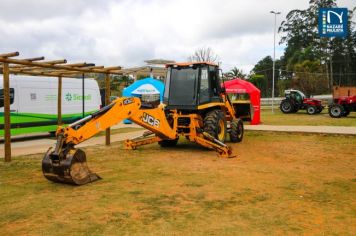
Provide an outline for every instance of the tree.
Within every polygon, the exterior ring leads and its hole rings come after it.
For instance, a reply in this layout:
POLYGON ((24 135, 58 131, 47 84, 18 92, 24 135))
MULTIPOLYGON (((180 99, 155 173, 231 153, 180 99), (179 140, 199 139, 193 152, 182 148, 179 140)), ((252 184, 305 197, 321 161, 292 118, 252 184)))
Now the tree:
POLYGON ((217 62, 218 60, 218 55, 214 53, 212 49, 209 47, 205 48, 201 48, 196 50, 193 55, 191 55, 188 59, 188 61, 193 62, 217 62))
MULTIPOLYGON (((259 61, 257 63, 251 71, 251 73, 250 77, 254 75, 263 75, 265 80, 266 80, 266 84, 261 91, 261 96, 264 97, 271 97, 272 93, 273 75, 273 60, 271 56, 267 56, 265 57, 259 61)), ((276 59, 275 70, 275 88, 276 88, 280 75, 279 71, 281 67, 280 65, 280 61, 276 59)), ((275 90, 275 95, 278 96, 278 90, 275 90)))
POLYGON ((286 43, 286 47, 284 55, 281 59, 282 63, 285 67, 287 77, 291 79, 292 71, 296 64, 300 64, 305 60, 313 61, 318 60, 324 68, 324 75, 328 81, 329 89, 335 84, 346 85, 356 85, 356 40, 355 23, 351 21, 356 8, 348 11, 348 36, 345 38, 320 38, 318 32, 318 20, 319 8, 324 7, 328 8, 337 7, 335 0, 310 0, 308 8, 304 10, 296 9, 289 12, 286 17, 286 20, 282 22, 279 30, 283 35, 280 43, 286 43))
POLYGON ((255 85, 256 87, 260 89, 262 97, 262 91, 266 91, 267 84, 267 80, 265 76, 261 74, 255 74, 251 75, 248 81, 255 85))
POLYGON ((233 68, 233 69, 226 73, 226 77, 231 78, 237 78, 235 77, 242 79, 246 79, 247 75, 243 73, 244 72, 236 67, 233 68))
POLYGON ((294 68, 295 74, 292 80, 292 84, 297 88, 304 92, 308 96, 318 94, 322 94, 328 91, 328 82, 324 74, 325 67, 322 66, 319 61, 314 61, 306 60, 296 64, 294 68))

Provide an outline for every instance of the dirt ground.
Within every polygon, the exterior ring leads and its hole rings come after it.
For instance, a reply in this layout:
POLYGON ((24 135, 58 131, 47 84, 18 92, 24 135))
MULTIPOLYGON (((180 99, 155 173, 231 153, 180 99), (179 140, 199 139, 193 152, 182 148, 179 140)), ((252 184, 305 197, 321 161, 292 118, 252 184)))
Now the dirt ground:
POLYGON ((87 185, 79 187, 50 183, 41 176, 41 154, 15 158, 11 163, 0 163, 0 232, 4 235, 141 235, 182 235, 291 234, 308 234, 319 235, 332 234, 353 235, 356 231, 356 136, 340 136, 289 134, 248 131, 242 143, 232 145, 239 157, 231 159, 219 159, 213 152, 181 140, 175 148, 164 149, 155 144, 142 147, 134 151, 123 150, 122 143, 114 143, 111 147, 97 146, 85 148, 91 169, 99 174, 104 179, 87 185))

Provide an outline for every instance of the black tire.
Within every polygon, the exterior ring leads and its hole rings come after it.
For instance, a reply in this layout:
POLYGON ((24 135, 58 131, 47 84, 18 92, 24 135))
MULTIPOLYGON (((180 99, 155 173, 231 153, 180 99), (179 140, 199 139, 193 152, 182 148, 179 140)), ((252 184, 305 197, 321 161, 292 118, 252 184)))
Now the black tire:
POLYGON ((286 114, 294 112, 295 108, 293 103, 289 100, 285 99, 284 101, 283 99, 280 105, 280 110, 284 113, 286 114))
POLYGON ((318 106, 317 109, 316 113, 318 114, 322 112, 323 108, 322 106, 318 106))
POLYGON ((220 110, 214 110, 207 113, 204 119, 204 132, 206 132, 210 135, 222 142, 225 142, 226 138, 227 130, 227 124, 226 119, 224 113, 220 110))
POLYGON ((237 119, 230 122, 230 141, 236 143, 241 142, 243 138, 244 132, 244 128, 243 123, 241 119, 237 119))
POLYGON ((317 107, 312 105, 308 105, 306 111, 307 109, 307 113, 310 115, 313 115, 317 113, 317 107))
POLYGON ((178 139, 180 138, 177 138, 173 140, 162 140, 157 143, 162 147, 171 147, 175 146, 178 142, 178 139))
POLYGON ((333 118, 339 118, 344 114, 344 110, 343 106, 342 106, 338 104, 333 104, 329 106, 329 115, 333 118))

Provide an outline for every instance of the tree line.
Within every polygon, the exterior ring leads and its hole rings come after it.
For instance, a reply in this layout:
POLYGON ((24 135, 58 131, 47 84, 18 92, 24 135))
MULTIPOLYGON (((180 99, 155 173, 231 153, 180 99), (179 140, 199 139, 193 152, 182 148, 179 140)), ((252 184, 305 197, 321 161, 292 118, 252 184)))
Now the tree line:
MULTIPOLYGON (((282 36, 280 43, 286 45, 283 55, 275 63, 275 96, 283 95, 284 90, 290 88, 300 89, 308 95, 331 93, 333 85, 346 86, 356 86, 356 38, 355 23, 351 19, 356 11, 356 7, 348 10, 348 35, 344 38, 320 38, 318 32, 318 18, 319 8, 328 8, 337 7, 336 1, 330 0, 310 0, 308 8, 303 10, 297 9, 291 11, 286 15, 286 19, 281 22, 278 31, 282 36)), ((273 60, 270 56, 266 56, 258 61, 249 74, 247 75, 237 68, 233 68, 227 75, 236 75, 241 78, 247 79, 258 87, 261 91, 263 97, 270 97, 272 89, 272 70, 273 60)))

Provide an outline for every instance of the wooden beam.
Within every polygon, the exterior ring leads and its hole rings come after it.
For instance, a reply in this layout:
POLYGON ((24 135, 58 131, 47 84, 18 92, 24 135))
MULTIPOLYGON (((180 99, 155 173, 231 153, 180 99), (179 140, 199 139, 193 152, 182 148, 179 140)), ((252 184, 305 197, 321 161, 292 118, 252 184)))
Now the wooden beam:
POLYGON ((62 124, 62 78, 60 75, 58 78, 58 84, 57 101, 57 124, 60 125, 62 124))
MULTIPOLYGON (((43 72, 39 73, 29 71, 25 71, 23 72, 13 72, 10 74, 19 75, 23 75, 38 76, 55 77, 57 77, 63 74, 60 73, 56 74, 57 73, 47 73, 43 72)), ((78 73, 73 72, 70 74, 66 74, 62 77, 74 78, 76 78, 78 77, 78 73)), ((0 71, 1 73, 1 69, 0 71)))
POLYGON ((38 57, 30 58, 23 59, 23 60, 30 61, 38 61, 46 59, 45 58, 43 55, 42 57, 38 57))
POLYGON ((73 67, 65 65, 54 65, 43 62, 31 62, 23 60, 17 59, 4 58, 0 57, 0 62, 12 64, 18 64, 23 65, 40 67, 45 68, 64 70, 79 72, 88 73, 103 73, 118 74, 114 72, 116 71, 111 71, 109 72, 104 69, 93 69, 87 68, 73 67))
MULTIPOLYGON (((10 72, 15 73, 25 73, 30 72, 34 74, 39 73, 37 74, 41 74, 45 73, 46 75, 55 76, 63 75, 65 78, 65 75, 78 75, 80 76, 84 73, 79 72, 63 70, 50 70, 52 69, 44 70, 40 70, 43 68, 41 68, 38 70, 24 70, 20 69, 14 70, 10 70, 10 72)), ((94 69, 102 69, 105 67, 103 66, 91 66, 87 68, 94 69)), ((37 67, 35 68, 39 69, 37 67)))
POLYGON ((10 53, 0 54, 0 57, 4 57, 5 58, 10 57, 14 57, 19 55, 19 52, 12 52, 10 53))
MULTIPOLYGON (((43 62, 43 63, 54 64, 52 65, 57 64, 63 64, 67 63, 67 60, 63 59, 62 60, 58 60, 46 61, 43 62)), ((26 65, 17 65, 13 66, 10 66, 10 70, 11 69, 15 68, 13 69, 21 68, 19 69, 33 68, 37 68, 39 67, 30 66, 30 67, 26 65)), ((29 59, 24 59, 27 60, 29 59)), ((1 69, 1 64, 0 67, 1 69)))
MULTIPOLYGON (((10 71, 16 71, 33 70, 40 70, 40 72, 52 72, 51 69, 47 68, 35 67, 29 67, 27 66, 23 68, 13 69, 10 71)), ((93 64, 81 63, 75 63, 73 64, 66 64, 66 66, 75 67, 88 67, 88 65, 92 65, 93 64)), ((69 70, 65 70, 61 69, 63 70, 54 69, 54 71, 63 71, 65 72, 69 70)))
POLYGON ((121 67, 119 66, 116 66, 112 67, 106 67, 103 69, 107 71, 116 70, 121 70, 121 67))
MULTIPOLYGON (((105 105, 109 105, 110 101, 110 76, 111 75, 107 74, 105 76, 105 105)), ((105 145, 110 145, 110 128, 107 128, 105 134, 105 145)))
POLYGON ((5 140, 4 147, 4 152, 5 162, 10 162, 11 160, 11 135, 10 114, 10 95, 9 74, 9 65, 6 63, 4 63, 3 76, 3 86, 4 106, 4 136, 5 140))

